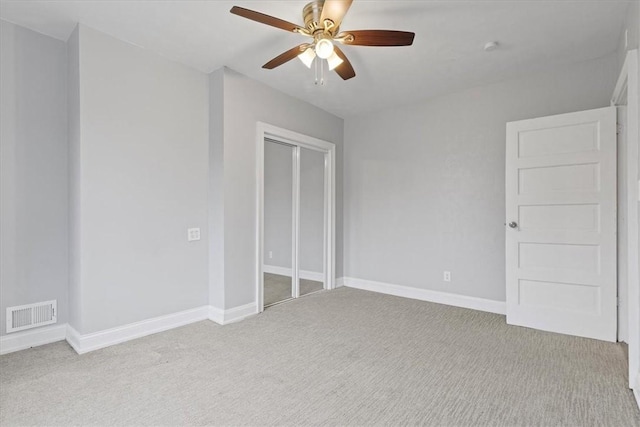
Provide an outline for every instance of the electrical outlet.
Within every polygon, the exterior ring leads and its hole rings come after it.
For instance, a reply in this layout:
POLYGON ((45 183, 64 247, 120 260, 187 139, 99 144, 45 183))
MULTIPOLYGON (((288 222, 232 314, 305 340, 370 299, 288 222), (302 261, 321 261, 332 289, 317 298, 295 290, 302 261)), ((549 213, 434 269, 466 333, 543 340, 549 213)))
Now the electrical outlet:
POLYGON ((273 257, 273 251, 269 251, 268 254, 269 259, 272 259, 273 257))
POLYGON ((443 280, 446 282, 451 282, 451 272, 449 271, 444 271, 443 280))
POLYGON ((190 228, 187 230, 188 234, 188 241, 196 241, 200 240, 200 228, 190 228))

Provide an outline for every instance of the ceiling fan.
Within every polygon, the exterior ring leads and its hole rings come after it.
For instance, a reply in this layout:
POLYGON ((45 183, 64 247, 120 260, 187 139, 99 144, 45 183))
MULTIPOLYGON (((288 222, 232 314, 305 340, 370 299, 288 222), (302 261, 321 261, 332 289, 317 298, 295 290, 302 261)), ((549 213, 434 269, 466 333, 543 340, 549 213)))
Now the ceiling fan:
POLYGON ((327 60, 329 70, 334 70, 344 81, 356 76, 351 64, 336 42, 346 45, 357 46, 407 46, 412 45, 415 34, 411 32, 388 30, 360 30, 340 32, 340 25, 353 0, 314 0, 303 8, 304 27, 278 18, 255 11, 236 6, 232 7, 231 13, 260 23, 303 35, 312 39, 309 43, 303 43, 277 56, 262 66, 266 69, 273 69, 297 57, 309 68, 316 57, 327 60))

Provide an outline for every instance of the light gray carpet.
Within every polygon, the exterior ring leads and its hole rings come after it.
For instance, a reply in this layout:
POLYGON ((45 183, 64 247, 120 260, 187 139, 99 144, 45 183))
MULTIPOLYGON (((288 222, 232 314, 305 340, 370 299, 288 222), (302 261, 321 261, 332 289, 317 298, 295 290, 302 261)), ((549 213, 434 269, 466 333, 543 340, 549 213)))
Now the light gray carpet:
MULTIPOLYGON (((293 298, 292 297, 292 279, 290 277, 268 273, 264 273, 264 296, 263 294, 265 306, 293 298)), ((323 289, 323 284, 322 282, 300 279, 300 295, 303 296, 323 289)))
POLYGON ((507 326, 502 316, 343 288, 272 307, 260 315, 226 327, 205 321, 79 356, 62 342, 0 357, 0 423, 3 427, 18 424, 63 425, 395 425, 497 425, 640 426, 640 415, 625 381, 625 353, 619 345, 507 326))

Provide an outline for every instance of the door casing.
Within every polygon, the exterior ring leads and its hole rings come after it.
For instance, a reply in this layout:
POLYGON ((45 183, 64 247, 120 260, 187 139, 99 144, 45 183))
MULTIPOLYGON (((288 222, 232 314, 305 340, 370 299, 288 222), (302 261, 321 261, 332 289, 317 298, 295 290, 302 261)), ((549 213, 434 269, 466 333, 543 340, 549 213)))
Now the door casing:
POLYGON ((635 390, 640 407, 640 244, 640 152, 640 125, 639 121, 640 107, 638 49, 627 51, 625 60, 611 99, 611 106, 627 105, 626 126, 622 131, 626 133, 625 137, 627 149, 626 175, 627 193, 627 266, 627 283, 626 302, 628 319, 627 332, 627 338, 629 358, 629 387, 635 390))

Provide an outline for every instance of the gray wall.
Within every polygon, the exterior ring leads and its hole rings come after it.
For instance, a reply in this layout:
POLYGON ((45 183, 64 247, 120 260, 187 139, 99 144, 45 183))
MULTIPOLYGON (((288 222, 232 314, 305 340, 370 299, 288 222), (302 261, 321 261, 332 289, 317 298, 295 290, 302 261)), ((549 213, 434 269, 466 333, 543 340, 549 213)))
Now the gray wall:
MULTIPOLYGON (((291 97, 226 68, 223 72, 223 89, 212 92, 211 107, 217 110, 222 101, 223 129, 222 138, 214 132, 210 133, 212 150, 222 153, 224 166, 223 179, 211 182, 214 188, 209 192, 224 198, 224 215, 219 224, 223 232, 216 235, 213 239, 224 239, 224 251, 219 251, 217 256, 224 257, 224 279, 210 280, 211 294, 219 293, 218 287, 224 286, 224 306, 220 306, 220 301, 210 301, 215 306, 221 308, 231 308, 255 302, 256 258, 255 254, 256 240, 256 180, 255 176, 256 154, 256 122, 260 121, 335 143, 337 152, 336 185, 336 240, 337 276, 342 275, 342 158, 343 120, 309 104, 291 97)), ((219 78, 217 72, 212 74, 210 82, 219 78)), ((212 116, 211 123, 219 119, 212 116)))
POLYGON ((86 27, 79 26, 79 69, 71 72, 79 72, 79 143, 72 168, 79 168, 79 191, 72 193, 72 204, 80 203, 73 227, 79 227, 79 252, 75 254, 80 276, 73 297, 79 298, 81 309, 79 322, 71 324, 84 334, 204 305, 208 302, 207 283, 208 256, 207 241, 208 121, 208 78, 204 74, 86 27), (188 227, 200 227, 203 240, 187 243, 188 227))
POLYGON ((607 106, 617 77, 617 56, 611 56, 574 65, 552 74, 540 74, 481 87, 428 100, 420 104, 347 119, 345 125, 344 201, 345 235, 345 276, 496 300, 505 301, 505 217, 505 123, 511 121, 607 106), (452 282, 443 282, 443 270, 452 271, 452 282))
POLYGON ((618 58, 618 65, 621 69, 625 59, 627 50, 630 50, 638 48, 640 44, 640 1, 632 1, 634 2, 629 2, 629 4, 625 20, 621 32, 617 50, 618 58), (625 40, 625 30, 627 32, 627 36, 625 40))
POLYGON ((0 252, 0 335, 6 334, 5 307, 58 299, 58 323, 66 323, 68 314, 67 298, 68 276, 68 202, 66 88, 66 48, 64 43, 4 21, 0 21, 0 159, 0 233, 2 237, 0 252))
POLYGON ((80 198, 81 178, 80 169, 81 164, 80 157, 80 140, 81 136, 80 121, 80 96, 79 29, 77 26, 67 41, 68 62, 67 89, 68 137, 69 155, 68 159, 69 189, 69 280, 68 300, 69 304, 69 323, 75 326, 77 330, 82 330, 81 322, 82 318, 81 314, 82 308, 80 296, 80 263, 81 259, 80 232, 80 198))
POLYGON ((225 282, 225 259, 224 252, 225 248, 224 181, 224 69, 219 69, 209 75, 209 175, 208 198, 208 217, 209 233, 208 237, 209 257, 208 304, 218 308, 224 308, 225 282))

